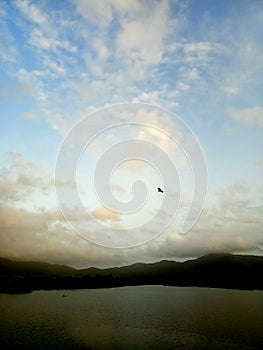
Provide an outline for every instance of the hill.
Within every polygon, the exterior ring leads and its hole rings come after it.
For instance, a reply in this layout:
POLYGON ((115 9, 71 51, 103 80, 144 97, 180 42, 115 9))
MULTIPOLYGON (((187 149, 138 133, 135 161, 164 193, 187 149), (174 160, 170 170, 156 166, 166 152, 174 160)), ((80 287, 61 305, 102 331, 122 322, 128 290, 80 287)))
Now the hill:
POLYGON ((36 262, 16 262, 4 258, 0 258, 0 292, 14 293, 25 292, 36 290, 96 288, 107 288, 136 285, 155 285, 178 286, 192 286, 237 289, 256 289, 263 290, 263 283, 262 279, 263 271, 263 257, 259 256, 220 254, 209 254, 190 261, 183 262, 169 261, 165 260, 151 264, 139 263, 127 266, 103 269, 91 268, 78 270, 64 265, 60 265, 36 262))

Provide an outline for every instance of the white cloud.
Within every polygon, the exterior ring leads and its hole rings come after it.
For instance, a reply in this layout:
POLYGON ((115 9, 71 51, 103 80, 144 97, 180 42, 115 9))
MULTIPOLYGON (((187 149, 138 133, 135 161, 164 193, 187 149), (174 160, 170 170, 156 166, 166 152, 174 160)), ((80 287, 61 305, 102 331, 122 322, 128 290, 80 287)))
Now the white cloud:
POLYGON ((144 8, 143 2, 136 0, 131 1, 113 0, 108 0, 98 1, 94 2, 93 0, 71 0, 76 6, 77 12, 89 22, 95 24, 100 27, 105 27, 109 26, 113 19, 115 14, 122 17, 132 17, 137 14, 141 12, 144 8))
POLYGON ((202 232, 192 233, 182 238, 178 238, 176 234, 172 236, 168 241, 169 243, 166 248, 168 255, 170 252, 170 256, 189 257, 195 256, 199 256, 210 253, 226 253, 247 252, 251 251, 256 248, 256 244, 252 243, 245 239, 234 234, 234 235, 214 229, 213 231, 211 230, 202 232))
POLYGON ((120 219, 118 215, 114 210, 110 210, 104 207, 100 207, 96 209, 92 212, 92 214, 97 220, 104 221, 119 221, 120 219))
POLYGON ((225 86, 223 89, 223 90, 227 95, 232 96, 237 95, 239 92, 239 88, 237 86, 233 85, 227 85, 229 86, 225 86))
POLYGON ((161 88, 163 89, 146 92, 143 92, 137 96, 132 99, 132 102, 140 103, 147 103, 151 105, 160 106, 165 106, 165 108, 171 108, 171 109, 175 108, 179 106, 179 104, 177 101, 179 97, 179 88, 178 86, 178 90, 169 89, 166 87, 161 88))
POLYGON ((179 91, 186 91, 188 90, 190 86, 187 84, 183 82, 180 81, 177 83, 177 87, 179 91))
POLYGON ((228 225, 233 229, 232 225, 235 225, 237 227, 242 224, 259 225, 253 227, 259 227, 262 223, 261 213, 262 207, 262 201, 257 203, 254 193, 253 188, 240 183, 235 183, 222 190, 217 194, 218 202, 217 208, 212 212, 211 221, 218 224, 222 226, 224 225, 226 230, 228 225))
POLYGON ((38 24, 44 24, 48 19, 48 15, 42 12, 40 8, 35 4, 28 0, 15 0, 15 3, 22 13, 23 11, 24 15, 26 15, 29 20, 38 24))
POLYGON ((169 31, 168 2, 164 1, 158 4, 151 10, 146 12, 145 16, 137 18, 133 20, 123 20, 121 23, 121 30, 117 38, 117 51, 126 56, 128 60, 131 64, 135 62, 142 66, 146 66, 160 63, 162 59, 164 51, 164 41, 169 31))
POLYGON ((13 203, 13 202, 22 201, 24 204, 31 201, 31 197, 37 190, 44 193, 53 186, 53 182, 50 180, 51 176, 44 165, 28 161, 21 153, 10 154, 10 164, 8 167, 4 167, 0 168, 0 199, 1 201, 13 203))
POLYGON ((229 114, 231 118, 242 123, 247 124, 253 124, 261 126, 263 126, 263 107, 259 106, 255 106, 255 107, 243 109, 233 108, 229 109, 229 114))
POLYGON ((163 104, 167 107, 177 107, 178 103, 175 99, 176 91, 172 91, 168 88, 160 94, 157 90, 143 93, 135 86, 145 77, 148 69, 162 61, 165 48, 164 43, 171 28, 167 1, 155 2, 150 8, 142 1, 125 2, 113 0, 95 3, 90 1, 75 1, 76 8, 81 16, 98 23, 102 21, 106 25, 110 25, 113 17, 119 24, 119 29, 111 36, 102 29, 95 38, 86 23, 71 21, 71 29, 76 37, 74 44, 68 39, 68 28, 63 23, 70 20, 67 16, 63 17, 56 12, 45 13, 41 7, 26 1, 18 1, 18 6, 20 10, 33 24, 29 27, 22 25, 23 29, 27 34, 31 47, 41 59, 41 63, 33 72, 26 68, 20 68, 18 75, 20 81, 29 85, 31 96, 35 99, 39 110, 35 115, 43 115, 53 128, 59 131, 63 135, 67 132, 71 123, 84 116, 90 105, 95 106, 102 106, 106 103, 116 103, 134 99, 154 104, 163 104), (64 101, 74 101, 75 105, 74 111, 64 111, 64 101), (113 68, 111 60, 113 56, 116 63, 113 68), (85 41, 85 46, 78 44, 83 40, 85 41), (82 59, 86 67, 79 64, 82 59), (32 19, 36 13, 36 21, 32 19), (134 97, 139 92, 140 97, 134 97), (77 51, 80 57, 76 57, 77 51))
POLYGON ((104 61, 109 57, 110 53, 110 52, 109 48, 108 48, 105 40, 97 38, 94 38, 92 43, 95 50, 97 54, 97 56, 100 61, 104 61))
POLYGON ((148 103, 152 105, 158 105, 159 100, 160 96, 160 92, 158 91, 153 91, 149 92, 143 92, 138 96, 134 98, 133 98, 132 102, 139 102, 148 103))
POLYGON ((185 79, 187 83, 190 82, 200 80, 201 77, 200 76, 199 70, 196 68, 187 67, 187 68, 182 69, 183 74, 182 75, 183 79, 185 79))
POLYGON ((226 18, 224 24, 225 32, 231 33, 231 35, 225 35, 225 43, 226 51, 225 60, 221 67, 221 71, 218 75, 219 89, 223 91, 224 94, 221 101, 224 102, 225 94, 230 98, 234 98, 239 97, 239 100, 249 100, 252 96, 260 102, 261 95, 260 97, 263 69, 263 56, 262 43, 259 32, 260 24, 262 20, 262 5, 252 7, 240 16, 226 18), (242 32, 242 28, 246 28, 250 28, 246 32, 242 32))
POLYGON ((191 56, 193 60, 197 59, 205 61, 209 59, 209 55, 213 53, 219 53, 223 48, 221 44, 214 42, 197 42, 199 41, 195 42, 186 43, 183 47, 184 52, 188 55, 194 55, 192 56, 191 56))
POLYGON ((43 78, 45 74, 44 71, 38 70, 33 70, 29 71, 23 68, 21 68, 15 73, 17 78, 21 85, 20 88, 20 94, 22 94, 28 96, 33 97, 37 103, 39 108, 44 110, 46 107, 47 100, 48 100, 46 91, 45 91, 43 78))
POLYGON ((18 51, 16 47, 15 46, 15 41, 13 35, 12 35, 10 30, 5 19, 7 14, 6 11, 6 5, 3 1, 0 4, 0 58, 2 62, 11 63, 15 63, 18 55, 18 51))
POLYGON ((31 45, 36 47, 42 50, 50 50, 55 51, 59 48, 61 48, 67 51, 72 52, 76 52, 77 50, 76 46, 70 44, 70 42, 65 40, 61 40, 61 39, 57 37, 57 35, 55 31, 48 28, 45 30, 37 28, 35 28, 31 31, 30 35, 29 42, 31 45))
POLYGON ((63 76, 66 74, 66 71, 64 66, 62 62, 57 60, 57 61, 53 59, 52 61, 47 55, 43 60, 45 62, 43 62, 46 68, 46 70, 48 70, 56 75, 63 76))

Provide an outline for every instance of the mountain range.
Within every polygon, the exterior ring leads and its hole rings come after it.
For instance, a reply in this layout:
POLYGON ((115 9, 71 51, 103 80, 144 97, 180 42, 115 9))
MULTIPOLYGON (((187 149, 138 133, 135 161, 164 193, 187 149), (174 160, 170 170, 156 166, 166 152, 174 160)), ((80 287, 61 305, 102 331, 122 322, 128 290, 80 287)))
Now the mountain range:
POLYGON ((38 262, 22 262, 14 261, 4 258, 0 258, 0 292, 11 293, 17 293, 30 292, 36 290, 107 288, 126 286, 143 285, 190 286, 233 289, 251 289, 263 290, 263 256, 222 254, 209 254, 196 259, 183 262, 179 262, 166 260, 154 263, 138 263, 127 266, 102 269, 92 267, 85 269, 77 269, 64 265, 60 265, 38 262))

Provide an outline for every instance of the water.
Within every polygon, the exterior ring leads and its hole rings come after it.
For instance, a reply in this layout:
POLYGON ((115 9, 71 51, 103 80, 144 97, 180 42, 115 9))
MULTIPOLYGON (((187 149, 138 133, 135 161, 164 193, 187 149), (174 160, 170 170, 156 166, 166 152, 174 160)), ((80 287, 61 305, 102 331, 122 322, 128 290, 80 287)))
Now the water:
POLYGON ((10 295, 0 293, 0 340, 2 349, 114 349, 238 349, 263 349, 263 291, 243 291, 197 288, 185 288, 154 286, 143 286, 141 287, 128 287, 113 289, 82 290, 70 291, 37 291, 30 294, 10 295), (68 297, 61 297, 64 293, 68 297))

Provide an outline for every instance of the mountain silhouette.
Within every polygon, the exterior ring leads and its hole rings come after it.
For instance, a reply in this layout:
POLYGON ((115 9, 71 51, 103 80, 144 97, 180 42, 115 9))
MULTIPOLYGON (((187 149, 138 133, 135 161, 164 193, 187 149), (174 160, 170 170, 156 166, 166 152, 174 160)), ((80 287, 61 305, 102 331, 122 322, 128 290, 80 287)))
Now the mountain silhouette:
POLYGON ((138 263, 127 266, 102 269, 92 267, 78 270, 65 265, 60 265, 37 262, 18 262, 3 258, 0 258, 0 292, 14 293, 29 292, 35 290, 106 288, 140 285, 190 286, 235 289, 254 289, 263 290, 263 256, 220 254, 209 254, 196 259, 183 262, 179 262, 166 260, 154 263, 138 263))

